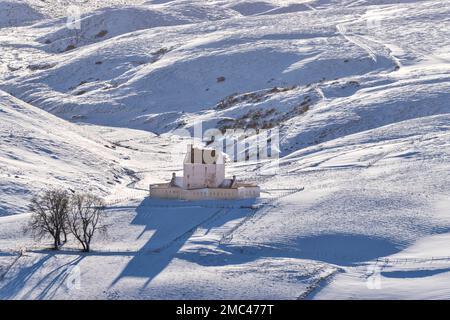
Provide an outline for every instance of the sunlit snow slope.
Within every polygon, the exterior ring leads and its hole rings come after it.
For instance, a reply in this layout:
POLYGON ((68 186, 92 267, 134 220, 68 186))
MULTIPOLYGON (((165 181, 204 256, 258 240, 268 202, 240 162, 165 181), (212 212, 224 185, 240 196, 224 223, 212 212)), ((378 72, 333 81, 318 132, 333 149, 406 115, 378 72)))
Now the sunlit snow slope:
MULTIPOLYGON (((181 298, 278 298, 282 299, 419 298, 449 298, 450 270, 450 175, 450 5, 448 1, 381 0, 371 1, 337 0, 287 1, 269 0, 91 1, 81 4, 80 30, 67 28, 66 1, 47 1, 55 5, 43 6, 38 0, 16 1, 0 1, 0 17, 0 161, 1 215, 25 212, 24 199, 48 184, 64 184, 76 189, 87 184, 112 200, 133 192, 139 192, 140 200, 108 207, 111 237, 98 239, 93 255, 72 254, 77 245, 70 244, 64 257, 37 249, 21 260, 0 283, 0 298, 51 299, 63 294, 68 298, 181 298), (176 128, 191 128, 201 120, 204 128, 280 128, 281 167, 274 176, 258 176, 253 164, 229 164, 227 171, 247 180, 257 180, 264 190, 262 199, 250 204, 172 203, 143 199, 148 183, 165 180, 182 166, 170 154, 180 141, 170 133, 176 128), (84 283, 80 291, 68 291, 62 277, 52 271, 74 265, 81 266, 84 283), (381 284, 377 289, 369 286, 374 276, 381 284)), ((7 251, 0 264, 8 265, 18 246, 37 246, 33 240, 20 234, 26 215, 2 218, 0 228, 0 250, 7 251)))
POLYGON ((92 140, 89 134, 78 127, 4 93, 0 91, 0 114, 1 118, 0 127, 0 192, 2 196, 0 206, 0 215, 11 214, 16 214, 24 211, 27 202, 33 194, 43 189, 58 186, 69 186, 73 189, 85 189, 85 185, 93 191, 106 195, 114 185, 126 181, 126 172, 119 164, 119 153, 112 150, 112 145, 99 138, 92 140))

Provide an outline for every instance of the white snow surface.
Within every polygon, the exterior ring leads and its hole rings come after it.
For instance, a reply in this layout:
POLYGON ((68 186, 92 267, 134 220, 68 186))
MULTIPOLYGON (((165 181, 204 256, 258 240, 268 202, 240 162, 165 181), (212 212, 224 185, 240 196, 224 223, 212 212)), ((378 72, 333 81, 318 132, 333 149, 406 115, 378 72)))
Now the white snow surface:
POLYGON ((0 37, 0 299, 450 299, 450 51, 450 4, 446 1, 382 0, 370 1, 336 0, 285 1, 277 0, 85 1, 80 4, 80 30, 67 28, 67 1, 0 1, 0 37), (181 139, 170 132, 176 128, 191 128, 201 120, 205 128, 229 124, 250 124, 250 119, 258 125, 275 124, 281 129, 281 156, 278 174, 258 177, 255 164, 229 164, 227 173, 260 183, 264 196, 254 201, 160 201, 147 198, 147 184, 168 180, 172 172, 181 173, 181 139), (21 232, 29 219, 27 205, 32 195, 51 186, 90 190, 106 198, 109 234, 95 238, 92 253, 81 253, 73 238, 58 252, 48 251, 49 239, 38 242, 21 232))

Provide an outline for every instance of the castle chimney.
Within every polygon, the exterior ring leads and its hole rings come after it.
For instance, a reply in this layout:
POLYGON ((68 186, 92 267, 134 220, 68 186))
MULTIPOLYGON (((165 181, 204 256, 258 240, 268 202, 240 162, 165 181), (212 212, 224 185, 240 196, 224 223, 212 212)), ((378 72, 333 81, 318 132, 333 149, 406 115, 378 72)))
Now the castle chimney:
POLYGON ((175 186, 176 180, 176 174, 174 171, 172 174, 172 178, 169 185, 171 186, 175 186))
POLYGON ((236 181, 236 177, 234 174, 232 177, 232 180, 230 184, 230 188, 231 188, 235 185, 236 181))

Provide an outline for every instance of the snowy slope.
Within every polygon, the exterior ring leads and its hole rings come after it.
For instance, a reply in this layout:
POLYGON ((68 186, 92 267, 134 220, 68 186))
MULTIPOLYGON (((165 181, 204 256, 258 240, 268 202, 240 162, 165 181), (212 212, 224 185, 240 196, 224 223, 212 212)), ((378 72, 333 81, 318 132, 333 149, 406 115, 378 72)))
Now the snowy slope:
MULTIPOLYGON (((275 197, 275 201, 255 212, 242 208, 240 203, 176 202, 147 200, 120 204, 108 208, 112 229, 107 237, 96 240, 93 253, 85 256, 71 250, 77 247, 72 241, 61 256, 44 250, 31 239, 25 238, 17 232, 26 221, 26 215, 2 220, 0 250, 11 250, 24 246, 30 249, 0 285, 0 297, 11 299, 94 298, 115 299, 147 299, 276 298, 280 299, 317 298, 347 299, 352 298, 445 298, 448 294, 448 286, 450 261, 447 243, 450 221, 448 196, 449 184, 449 115, 428 117, 419 122, 412 120, 328 142, 293 154, 283 159, 279 176, 260 182, 271 193, 263 197, 275 197), (82 282, 80 289, 70 289, 67 283, 72 265, 80 268, 82 282), (367 280, 378 266, 381 271, 381 289, 374 290, 367 288, 367 280), (305 190, 283 197, 275 189, 288 189, 294 186, 305 186, 305 190), (393 262, 377 264, 374 259, 388 257, 393 262)), ((240 174, 253 176, 251 170, 240 174)), ((10 255, 2 259, 10 262, 10 255)))
MULTIPOLYGON (((66 30, 64 21, 54 21, 55 28, 46 23, 22 30, 31 40, 30 53, 19 62, 14 57, 5 70, 14 70, 12 79, 4 81, 3 89, 69 120, 76 119, 89 123, 130 127, 159 132, 165 132, 198 117, 199 110, 211 110, 212 124, 225 119, 237 119, 250 111, 280 109, 275 124, 302 102, 309 91, 312 99, 305 125, 309 127, 309 119, 320 121, 318 133, 309 133, 314 136, 327 134, 335 129, 322 126, 323 110, 315 110, 326 104, 329 109, 338 110, 347 120, 359 118, 351 106, 347 112, 334 105, 346 105, 354 100, 366 99, 362 89, 379 87, 383 93, 391 86, 396 90, 405 83, 411 91, 422 90, 422 83, 430 84, 432 75, 420 75, 424 80, 414 80, 418 84, 408 85, 416 73, 412 71, 403 74, 411 62, 427 59, 445 75, 445 70, 436 64, 446 57, 447 38, 444 34, 448 24, 444 18, 448 5, 433 1, 422 5, 406 4, 402 6, 384 7, 381 15, 378 8, 350 7, 284 14, 280 20, 278 14, 241 18, 233 15, 224 9, 215 22, 197 23, 212 19, 197 12, 221 12, 215 5, 210 8, 193 4, 194 10, 184 2, 176 5, 157 5, 158 11, 151 6, 98 11, 83 18, 81 32, 66 30), (286 93, 265 97, 271 100, 261 107, 253 101, 219 113, 213 111, 221 101, 231 95, 255 93, 277 87, 288 89, 296 85, 301 93, 294 92, 286 102, 286 93), (152 12, 163 12, 169 21, 161 20, 152 12), (186 26, 152 27, 186 23, 183 19, 192 23, 186 26), (73 45, 73 50, 56 55, 51 53, 64 50, 73 45), (406 36, 399 39, 389 30, 395 30, 406 36), (424 47, 417 48, 414 44, 419 36, 424 47), (397 54, 393 42, 402 48, 402 52, 397 54), (406 27, 401 24, 404 18, 410 21, 406 27), (441 48, 433 48, 439 40, 441 48), (132 31, 147 28, 143 31, 132 31)), ((15 57, 19 39, 9 37, 6 30, 4 56, 15 57)), ((385 119, 372 124, 364 124, 356 130, 387 124, 385 119)), ((292 130, 289 123, 289 135, 297 135, 304 127, 292 130)), ((435 77, 435 82, 443 82, 445 92, 446 78, 435 77)), ((413 116, 417 111, 410 115, 394 118, 393 122, 413 116)), ((420 112, 430 114, 441 112, 433 109, 420 112)), ((328 125, 342 126, 343 122, 332 123, 328 120, 328 125)), ((303 121, 297 117, 292 121, 301 125, 303 121)), ((386 102, 381 102, 379 108, 384 108, 386 102)))
POLYGON ((84 5, 80 31, 66 29, 63 6, 57 5, 38 8, 36 1, 26 0, 29 6, 44 16, 33 23, 11 23, 0 30, 0 89, 12 95, 2 93, 0 118, 2 177, 0 181, 3 213, 23 213, 26 201, 18 200, 23 192, 27 197, 47 183, 92 186, 110 202, 108 220, 112 226, 108 237, 96 239, 93 254, 78 254, 76 244, 71 241, 60 255, 44 250, 47 242, 37 243, 19 232, 28 219, 26 214, 0 218, 0 270, 9 269, 0 283, 0 299, 102 298, 113 299, 275 298, 280 299, 409 299, 449 299, 450 257, 448 246, 450 227, 450 110, 449 1, 379 0, 253 1, 239 0, 127 1, 89 2, 84 5), (175 171, 180 172, 182 154, 171 156, 180 144, 180 139, 171 135, 172 128, 190 128, 201 120, 205 128, 280 127, 282 155, 277 176, 259 176, 253 164, 229 164, 227 171, 244 179, 257 180, 265 192, 256 203, 155 201, 145 198, 148 183, 164 181, 175 171), (80 267, 82 285, 78 290, 66 285, 71 265, 80 267), (19 247, 28 247, 28 253, 14 262, 19 247), (372 280, 381 282, 377 289, 370 286, 372 280), (61 120, 40 109, 72 122, 61 120))
POLYGON ((4 27, 24 25, 25 24, 29 24, 45 17, 27 3, 24 3, 20 1, 5 1, 1 0, 0 3, 0 28, 4 27))
MULTIPOLYGON (((155 119, 168 117, 176 121, 182 116, 181 111, 192 112, 207 108, 212 108, 222 99, 232 94, 272 88, 276 86, 287 87, 294 85, 304 86, 326 80, 349 77, 375 71, 394 70, 395 64, 384 47, 377 45, 377 61, 373 60, 364 49, 349 41, 336 29, 334 20, 348 19, 356 13, 352 10, 343 9, 319 14, 314 12, 301 13, 311 25, 299 22, 298 14, 286 14, 282 20, 275 16, 229 19, 211 23, 151 29, 132 33, 63 53, 61 58, 53 56, 40 58, 40 66, 34 67, 26 62, 16 68, 18 77, 6 82, 4 88, 8 91, 68 119, 81 116, 86 122, 109 125, 113 122, 118 125, 160 131, 168 130, 154 125, 155 119), (104 120, 103 113, 114 113, 112 117, 104 120), (318 22, 322 28, 310 28, 318 22)), ((15 47, 15 39, 8 39, 8 46, 15 47)), ((35 44, 45 50, 50 45, 35 44)), ((39 41, 48 37, 40 35, 39 41)), ((35 31, 26 29, 26 33, 35 31)))
POLYGON ((28 0, 24 1, 20 0, 2 0, 0 3, 2 17, 0 27, 17 26, 28 24, 48 18, 66 17, 70 7, 76 5, 82 13, 89 12, 96 9, 118 5, 130 4, 140 4, 144 2, 144 0, 92 0, 85 1, 75 0, 28 0))
POLYGON ((26 205, 32 195, 40 190, 57 186, 69 186, 74 189, 84 188, 87 184, 92 191, 105 195, 109 193, 109 189, 116 184, 126 182, 128 178, 124 169, 119 163, 120 154, 109 148, 110 144, 104 140, 95 136, 91 139, 90 134, 71 124, 2 92, 0 92, 0 133, 1 137, 0 144, 0 191, 1 195, 0 215, 20 213, 26 211, 26 205))

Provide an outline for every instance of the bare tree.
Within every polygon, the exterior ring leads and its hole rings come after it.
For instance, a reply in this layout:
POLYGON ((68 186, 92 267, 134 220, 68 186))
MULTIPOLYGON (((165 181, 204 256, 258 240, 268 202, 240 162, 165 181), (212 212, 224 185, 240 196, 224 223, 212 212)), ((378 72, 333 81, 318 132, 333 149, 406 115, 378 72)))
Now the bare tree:
POLYGON ((46 191, 32 198, 29 208, 32 213, 30 222, 24 231, 30 233, 39 240, 46 236, 50 235, 53 239, 54 243, 54 249, 57 251, 62 244, 61 239, 61 234, 67 235, 66 231, 68 212, 69 196, 65 190, 57 189, 46 191))
POLYGON ((94 235, 97 231, 105 233, 107 232, 107 226, 103 222, 105 216, 104 207, 105 205, 102 199, 90 194, 76 194, 71 197, 70 204, 70 208, 67 221, 68 221, 68 226, 70 231, 73 235, 81 244, 84 252, 90 252, 90 245, 94 235))

